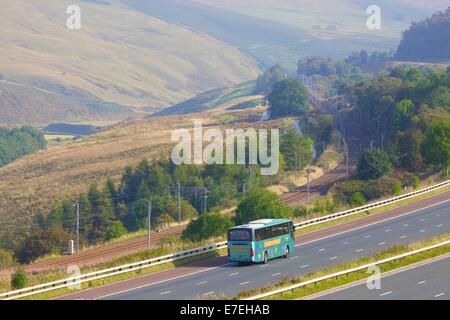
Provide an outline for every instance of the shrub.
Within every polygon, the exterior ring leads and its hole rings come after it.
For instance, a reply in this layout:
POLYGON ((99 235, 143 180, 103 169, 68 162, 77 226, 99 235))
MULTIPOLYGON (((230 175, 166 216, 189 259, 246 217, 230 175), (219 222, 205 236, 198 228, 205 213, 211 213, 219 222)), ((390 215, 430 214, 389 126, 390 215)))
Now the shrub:
POLYGON ((127 233, 127 230, 122 223, 123 222, 117 221, 107 228, 106 237, 106 239, 109 240, 121 237, 127 233))
POLYGON ((379 178, 389 173, 392 168, 392 164, 390 159, 388 155, 383 151, 379 149, 372 149, 374 150, 369 150, 363 153, 358 165, 358 174, 361 179, 366 180, 371 180, 379 178))
POLYGON ((310 210, 314 213, 321 213, 319 214, 330 213, 336 211, 337 207, 337 206, 334 201, 330 200, 331 199, 327 199, 325 200, 320 200, 315 203, 313 208, 310 210))
POLYGON ((12 254, 8 251, 1 249, 0 250, 0 270, 12 267, 14 264, 14 258, 12 254))
POLYGON ((402 190, 403 190, 402 184, 401 182, 397 180, 397 182, 396 180, 392 187, 392 193, 394 196, 398 196, 402 194, 402 190))
POLYGON ((352 198, 355 193, 359 192, 362 194, 366 193, 368 186, 368 182, 359 180, 353 180, 347 181, 341 183, 336 186, 334 193, 334 197, 335 201, 339 203, 350 204, 352 203, 352 198))
POLYGON ((302 217, 307 215, 308 213, 308 209, 305 207, 298 207, 294 209, 294 216, 297 217, 302 217))
POLYGON ((368 201, 392 194, 392 192, 394 185, 397 180, 391 177, 382 177, 369 183, 368 182, 365 192, 363 192, 364 195, 368 201))
POLYGON ((193 242, 205 240, 213 237, 217 237, 222 236, 226 234, 227 230, 233 226, 233 222, 231 217, 224 215, 219 212, 208 212, 201 215, 198 219, 191 221, 187 227, 183 232, 182 237, 183 240, 193 241, 193 242))
MULTIPOLYGON (((198 217, 198 213, 196 209, 187 201, 182 199, 181 204, 181 217, 182 221, 191 220, 198 217)), ((166 210, 169 215, 176 221, 178 221, 179 217, 178 216, 178 204, 174 202, 170 203, 169 203, 166 210)))
POLYGON ((414 175, 412 185, 415 190, 419 188, 420 186, 420 181, 419 177, 415 176, 414 175))
POLYGON ((25 288, 27 286, 28 282, 28 276, 26 272, 23 268, 20 268, 16 270, 16 272, 12 275, 11 282, 11 287, 16 290, 19 289, 25 288))
POLYGON ((355 207, 357 207, 362 206, 366 204, 366 200, 361 192, 358 192, 354 193, 351 200, 351 204, 355 207))
POLYGON ((308 91, 304 85, 299 81, 295 79, 285 79, 275 84, 271 93, 267 98, 271 106, 269 110, 272 116, 277 117, 283 116, 304 115, 307 111, 309 95, 308 91))
POLYGON ((281 201, 277 194, 263 189, 254 189, 240 202, 236 211, 236 224, 242 224, 247 223, 253 220, 268 218, 289 218, 293 217, 293 210, 281 201))

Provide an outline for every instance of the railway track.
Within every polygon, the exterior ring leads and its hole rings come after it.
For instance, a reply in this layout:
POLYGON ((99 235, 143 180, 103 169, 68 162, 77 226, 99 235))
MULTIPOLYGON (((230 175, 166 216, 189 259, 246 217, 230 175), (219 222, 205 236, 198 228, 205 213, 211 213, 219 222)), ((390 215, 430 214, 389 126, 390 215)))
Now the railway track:
MULTIPOLYGON (((341 163, 340 165, 323 176, 315 180, 310 183, 310 201, 322 195, 324 195, 336 184, 343 181, 353 175, 356 171, 358 155, 354 154, 350 158, 348 171, 346 163, 341 163)), ((294 190, 281 196, 282 201, 291 207, 295 207, 306 203, 308 198, 307 189, 306 185, 297 188, 294 190)))
MULTIPOLYGON (((63 256, 52 260, 39 262, 26 266, 25 269, 30 272, 54 269, 63 269, 75 264, 79 267, 84 267, 108 261, 145 250, 147 247, 147 237, 143 236, 138 238, 110 244, 86 250, 74 255, 68 256, 63 256)), ((320 178, 313 180, 310 184, 310 201, 324 194, 336 184, 353 175, 356 170, 356 164, 359 157, 359 152, 354 152, 354 148, 350 148, 349 163, 348 171, 346 163, 342 163, 338 166, 320 178)), ((281 196, 281 200, 286 204, 292 207, 298 206, 307 202, 307 186, 302 186, 281 196)), ((170 236, 175 236, 179 237, 187 226, 183 225, 172 228, 152 233, 152 245, 158 245, 163 237, 170 236)), ((0 274, 11 273, 12 270, 0 271, 0 274)), ((234 214, 234 212, 230 212, 227 214, 234 214)))
MULTIPOLYGON (((25 267, 27 271, 32 272, 53 269, 65 268, 71 265, 77 265, 78 267, 82 267, 104 262, 127 255, 145 250, 147 247, 147 236, 115 243, 109 244, 86 250, 74 255, 57 258, 50 261, 44 261, 35 263, 25 267)), ((157 232, 152 233, 152 245, 157 245, 165 236, 180 236, 185 227, 186 226, 180 226, 157 232)))
MULTIPOLYGON (((147 237, 143 236, 138 238, 110 244, 86 250, 71 256, 64 256, 48 261, 38 262, 25 267, 26 271, 33 272, 52 269, 59 269, 66 268, 71 265, 76 265, 79 267, 83 267, 108 261, 145 250, 147 247, 147 237)), ((310 185, 310 200, 324 194, 337 183, 344 180, 348 177, 346 165, 342 164, 322 177, 313 181, 310 185)), ((307 193, 306 186, 302 186, 293 191, 281 196, 282 201, 292 207, 306 203, 307 197, 307 193)), ((187 226, 183 225, 152 233, 152 245, 158 245, 163 237, 170 236, 181 236, 182 232, 187 226)), ((351 158, 349 170, 349 174, 353 174, 356 167, 354 157, 351 158)), ((12 270, 0 272, 0 274, 8 273, 12 272, 12 270)))

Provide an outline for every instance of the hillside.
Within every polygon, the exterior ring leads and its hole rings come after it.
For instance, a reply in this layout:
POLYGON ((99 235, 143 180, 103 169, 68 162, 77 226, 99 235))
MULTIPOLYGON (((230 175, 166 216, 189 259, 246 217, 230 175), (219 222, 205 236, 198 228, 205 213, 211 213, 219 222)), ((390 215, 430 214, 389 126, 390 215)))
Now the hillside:
POLYGON ((139 114, 128 107, 114 103, 110 103, 91 97, 75 97, 71 94, 78 94, 75 88, 69 93, 58 93, 36 87, 36 85, 23 84, 12 81, 0 80, 0 124, 7 125, 17 125, 23 123, 29 123, 37 125, 44 125, 52 121, 82 122, 87 120, 92 121, 106 121, 104 120, 119 121, 131 117, 135 117, 139 114))
POLYGON ((172 146, 171 139, 171 131, 178 128, 191 128, 194 119, 202 118, 205 127, 220 127, 227 126, 225 114, 230 114, 238 120, 237 126, 247 127, 270 126, 272 122, 257 124, 263 111, 258 109, 251 109, 230 112, 220 110, 190 115, 158 117, 145 120, 134 120, 115 125, 99 133, 74 142, 50 147, 35 154, 23 158, 0 169, 0 227, 0 231, 5 231, 4 226, 22 221, 28 222, 32 214, 36 214, 36 208, 49 209, 56 201, 85 191, 94 181, 101 185, 109 178, 117 181, 126 166, 135 165, 144 158, 153 159, 168 156, 172 146))
MULTIPOLYGON (((317 55, 341 59, 355 51, 365 50, 370 51, 383 51, 396 48, 401 38, 401 31, 407 28, 413 20, 422 19, 436 11, 446 8, 448 2, 444 0, 380 0, 375 3, 369 0, 262 0, 223 0, 219 1, 195 0, 195 2, 233 12, 237 16, 247 16, 273 23, 275 22, 289 29, 299 30, 295 36, 291 37, 287 35, 279 34, 277 41, 284 42, 283 48, 274 49, 285 53, 287 47, 289 52, 295 53, 294 64, 299 58, 310 55, 317 55), (368 30, 366 26, 367 15, 365 10, 372 4, 378 4, 382 9, 382 29, 374 31, 368 30)), ((248 42, 256 48, 267 48, 250 38, 248 42)), ((283 55, 280 63, 287 64, 288 62, 283 55)), ((233 35, 234 39, 239 39, 240 35, 233 35)), ((276 53, 273 58, 280 57, 280 53, 276 53)), ((248 54, 252 54, 251 50, 247 50, 248 54)), ((261 33, 266 32, 262 28, 261 33)), ((239 22, 237 17, 235 23, 239 22)))
POLYGON ((310 55, 329 55, 336 58, 345 56, 363 47, 372 50, 385 50, 395 46, 400 38, 400 31, 408 24, 402 23, 390 23, 388 32, 372 34, 370 39, 362 38, 369 33, 365 25, 365 10, 357 9, 351 2, 346 1, 342 4, 336 0, 320 1, 317 5, 305 0, 295 1, 277 1, 231 0, 221 1, 187 0, 144 1, 134 0, 121 0, 127 5, 150 16, 156 16, 171 23, 206 32, 216 38, 236 46, 259 62, 264 69, 278 63, 291 67, 295 66, 298 57, 310 55), (350 32, 353 28, 359 32, 350 32), (336 18, 336 7, 339 14, 336 18), (345 24, 341 21, 352 21, 345 24))
POLYGON ((225 88, 221 88, 209 91, 165 109, 152 115, 153 116, 184 114, 207 111, 213 109, 237 109, 256 106, 263 102, 264 96, 254 93, 255 85, 255 81, 252 81, 225 88))
POLYGON ((152 112, 192 97, 202 92, 256 78, 259 71, 255 62, 236 48, 212 37, 203 32, 196 31, 139 13, 117 1, 108 1, 106 5, 90 1, 82 1, 80 5, 82 10, 82 31, 72 31, 66 28, 66 8, 74 2, 66 0, 58 1, 20 0, 0 3, 2 39, 0 50, 0 123, 11 125, 23 123, 45 124, 57 121, 74 121, 108 119, 123 119, 133 116, 128 107, 152 112))
POLYGON ((429 18, 422 21, 413 23, 409 29, 404 32, 402 40, 396 54, 396 58, 400 60, 413 61, 450 61, 450 7, 445 11, 441 11, 434 14, 429 18))
POLYGON ((68 0, 56 1, 18 0, 0 4, 2 39, 0 67, 0 124, 15 125, 26 123, 43 126, 53 122, 68 122, 117 121, 159 111, 206 92, 255 79, 261 70, 278 63, 293 69, 299 58, 314 55, 342 58, 362 49, 384 51, 398 46, 402 31, 415 19, 421 19, 445 6, 445 0, 381 1, 385 14, 382 31, 369 31, 365 24, 368 0, 319 0, 312 3, 307 0, 226 0, 213 2, 204 0, 110 0, 100 1, 86 0, 78 2, 82 10, 82 31, 71 31, 66 28, 66 8, 73 3, 68 0))

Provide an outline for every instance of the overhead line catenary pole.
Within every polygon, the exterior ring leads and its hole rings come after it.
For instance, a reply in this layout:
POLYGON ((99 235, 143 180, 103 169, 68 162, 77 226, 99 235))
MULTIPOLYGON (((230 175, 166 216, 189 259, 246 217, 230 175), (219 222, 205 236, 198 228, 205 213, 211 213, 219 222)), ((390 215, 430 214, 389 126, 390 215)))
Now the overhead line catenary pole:
POLYGON ((148 223, 147 228, 148 226, 147 244, 147 248, 150 249, 151 247, 151 216, 152 204, 151 200, 149 200, 148 205, 148 223))
POLYGON ((252 168, 250 164, 249 166, 249 187, 250 191, 252 187, 252 168))
POLYGON ((207 196, 208 198, 207 193, 208 191, 205 187, 204 189, 204 208, 203 212, 204 214, 207 210, 207 196))
POLYGON ((349 174, 349 152, 347 147, 346 151, 346 155, 345 153, 346 159, 346 172, 348 176, 349 174))
POLYGON ((179 182, 180 181, 177 181, 178 195, 178 222, 180 226, 181 224, 181 186, 179 182))
POLYGON ((311 170, 308 166, 307 173, 307 205, 309 209, 310 201, 310 176, 311 170))
POLYGON ((78 201, 76 204, 76 238, 76 253, 79 253, 79 222, 80 206, 78 201))

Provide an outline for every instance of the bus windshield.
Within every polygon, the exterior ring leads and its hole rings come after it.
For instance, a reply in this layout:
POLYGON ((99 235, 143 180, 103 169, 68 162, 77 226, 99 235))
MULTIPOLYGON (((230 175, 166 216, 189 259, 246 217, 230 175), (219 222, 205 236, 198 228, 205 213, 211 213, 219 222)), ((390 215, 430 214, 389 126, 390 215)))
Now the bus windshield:
POLYGON ((252 231, 249 229, 235 229, 229 231, 229 241, 252 241, 252 231))

